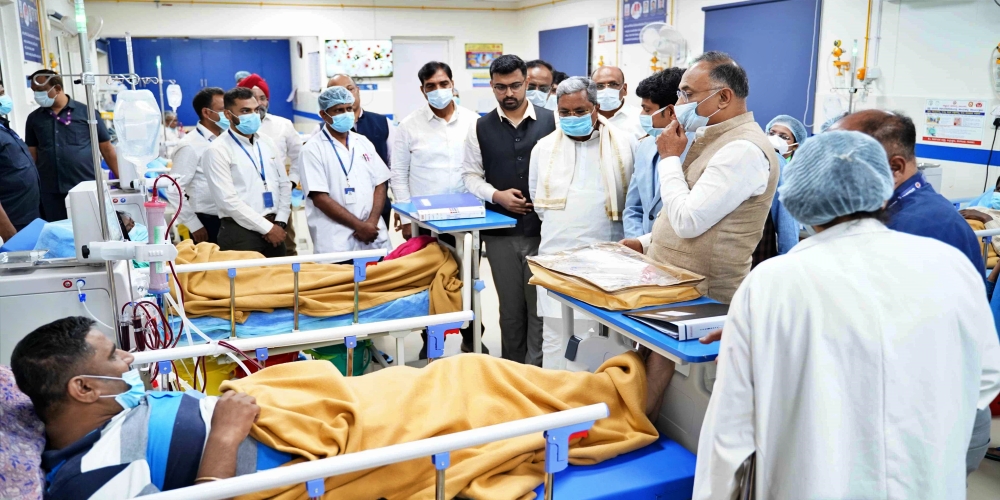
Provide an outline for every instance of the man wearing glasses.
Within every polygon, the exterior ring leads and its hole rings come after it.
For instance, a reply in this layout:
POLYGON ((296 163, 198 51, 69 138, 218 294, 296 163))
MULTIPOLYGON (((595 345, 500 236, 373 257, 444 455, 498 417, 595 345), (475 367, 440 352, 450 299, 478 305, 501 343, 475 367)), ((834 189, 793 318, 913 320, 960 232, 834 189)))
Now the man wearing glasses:
POLYGON ((612 66, 602 66, 593 73, 592 79, 596 84, 600 115, 607 119, 610 124, 626 132, 633 134, 637 140, 647 135, 638 118, 640 111, 638 107, 626 105, 624 100, 628 94, 628 88, 624 74, 620 68, 612 66))
MULTIPOLYGON (((645 251, 650 257, 703 275, 706 279, 697 286, 703 294, 727 305, 751 268, 752 255, 761 238, 779 178, 779 160, 766 135, 746 107, 749 85, 745 70, 726 54, 713 51, 700 56, 682 76, 674 110, 676 117, 656 139, 660 158, 657 168, 663 207, 653 226, 651 245, 645 251), (695 132, 694 140, 682 162, 680 158, 689 142, 685 131, 695 132)), ((652 352, 647 362, 648 382, 647 414, 656 416, 674 369, 674 363, 652 352)))
POLYGON ((483 235, 500 303, 500 322, 503 359, 541 366, 542 322, 537 313, 535 287, 527 284, 531 274, 525 257, 537 255, 540 238, 540 220, 534 212, 529 195, 528 177, 531 153, 537 141, 555 131, 554 113, 538 111, 526 98, 528 68, 524 61, 515 55, 504 55, 494 60, 490 67, 491 85, 499 105, 495 110, 477 120, 467 137, 463 169, 463 179, 468 190, 486 202, 488 209, 516 219, 516 228, 486 231, 483 235))
POLYGON ((542 108, 552 110, 556 110, 556 104, 554 78, 554 70, 551 64, 543 60, 537 59, 526 63, 528 69, 526 82, 527 86, 527 91, 526 95, 530 103, 537 108, 542 108))

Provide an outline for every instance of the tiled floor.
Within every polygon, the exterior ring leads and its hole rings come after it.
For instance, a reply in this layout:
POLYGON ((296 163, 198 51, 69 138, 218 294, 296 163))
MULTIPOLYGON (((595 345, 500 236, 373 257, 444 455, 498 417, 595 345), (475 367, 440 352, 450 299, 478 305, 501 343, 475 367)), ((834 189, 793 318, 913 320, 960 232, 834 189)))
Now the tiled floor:
MULTIPOLYGON (((493 356, 500 356, 500 340, 498 319, 498 299, 493 282, 488 260, 482 260, 481 277, 486 283, 486 288, 481 292, 483 323, 486 329, 482 340, 493 356)), ((1000 500, 1000 462, 984 460, 979 469, 968 478, 968 500, 1000 500)), ((421 344, 420 337, 416 335, 409 335, 406 345, 408 363, 416 361, 421 344)), ((451 355, 460 352, 460 338, 456 335, 449 336, 446 344, 445 355, 451 355)), ((993 443, 1000 444, 1000 418, 993 420, 992 431, 993 443)), ((394 247, 402 243, 400 234, 390 231, 394 247)), ((388 352, 394 352, 394 347, 385 343, 382 348, 388 352)))

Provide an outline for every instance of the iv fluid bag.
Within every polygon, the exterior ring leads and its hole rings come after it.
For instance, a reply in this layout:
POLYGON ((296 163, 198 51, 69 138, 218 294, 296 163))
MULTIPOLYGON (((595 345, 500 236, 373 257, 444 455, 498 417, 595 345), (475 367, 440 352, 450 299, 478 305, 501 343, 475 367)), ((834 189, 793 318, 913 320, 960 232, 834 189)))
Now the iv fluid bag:
POLYGON ((176 84, 169 84, 166 89, 166 98, 169 106, 176 112, 176 109, 181 106, 182 100, 182 91, 180 86, 176 84))
POLYGON ((161 122, 159 107, 151 91, 144 89, 142 90, 125 90, 118 94, 114 111, 114 125, 118 140, 118 150, 124 158, 137 165, 144 165, 159 156, 159 146, 161 122))

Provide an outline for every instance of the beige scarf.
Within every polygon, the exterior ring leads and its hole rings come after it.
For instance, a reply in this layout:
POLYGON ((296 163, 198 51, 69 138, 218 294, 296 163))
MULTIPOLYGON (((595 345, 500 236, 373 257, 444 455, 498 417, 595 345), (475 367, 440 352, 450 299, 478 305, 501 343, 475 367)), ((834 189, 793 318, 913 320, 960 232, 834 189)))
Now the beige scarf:
MULTIPOLYGON (((606 195, 605 207, 609 220, 620 221, 625 204, 625 199, 634 164, 628 133, 614 127, 604 117, 599 115, 599 142, 600 157, 599 162, 606 195)), ((538 162, 540 188, 533 202, 536 207, 553 210, 565 210, 567 196, 576 168, 575 141, 557 128, 555 142, 548 160, 542 159, 538 162)))

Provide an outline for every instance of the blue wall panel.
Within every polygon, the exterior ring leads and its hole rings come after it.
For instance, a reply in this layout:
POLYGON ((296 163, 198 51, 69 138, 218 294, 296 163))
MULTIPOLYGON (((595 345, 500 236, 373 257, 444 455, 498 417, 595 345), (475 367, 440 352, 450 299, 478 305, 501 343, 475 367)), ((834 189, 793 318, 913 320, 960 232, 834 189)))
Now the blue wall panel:
POLYGON ((539 31, 539 57, 553 65, 556 70, 564 72, 571 76, 589 76, 590 46, 590 27, 585 25, 549 30, 539 31))
POLYGON ((808 125, 812 123, 816 67, 819 58, 814 56, 818 48, 818 32, 822 0, 755 0, 703 8, 705 15, 704 51, 716 50, 727 52, 746 69, 750 83, 749 110, 753 112, 756 120, 762 127, 776 115, 787 114, 795 117, 808 125))

